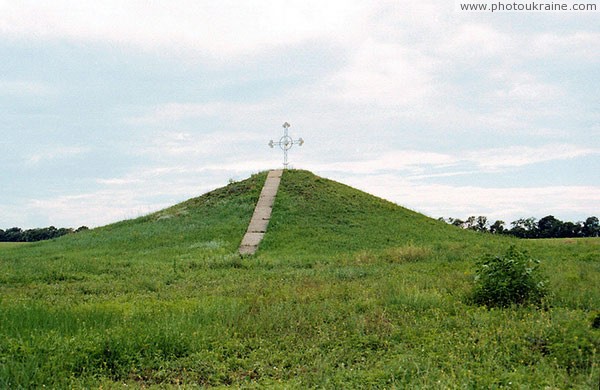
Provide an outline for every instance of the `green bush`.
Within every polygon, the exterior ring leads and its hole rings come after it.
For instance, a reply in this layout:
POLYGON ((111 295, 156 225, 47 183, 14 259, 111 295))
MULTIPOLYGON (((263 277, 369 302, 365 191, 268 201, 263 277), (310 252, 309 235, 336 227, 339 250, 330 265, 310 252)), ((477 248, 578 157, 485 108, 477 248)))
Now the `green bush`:
POLYGON ((515 304, 540 304, 547 291, 546 283, 540 274, 538 260, 531 259, 527 253, 519 251, 515 246, 511 246, 503 256, 488 256, 478 262, 473 293, 473 299, 475 303, 491 307, 505 307, 515 304))

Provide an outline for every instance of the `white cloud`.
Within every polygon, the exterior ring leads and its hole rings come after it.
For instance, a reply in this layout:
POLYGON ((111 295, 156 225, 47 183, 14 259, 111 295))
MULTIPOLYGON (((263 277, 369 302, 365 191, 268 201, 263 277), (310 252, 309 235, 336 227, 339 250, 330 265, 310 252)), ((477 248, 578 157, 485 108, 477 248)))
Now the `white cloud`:
POLYGON ((227 155, 227 151, 232 151, 252 143, 259 143, 266 146, 266 140, 259 134, 246 131, 244 132, 232 130, 233 131, 215 131, 196 133, 195 134, 179 132, 162 132, 151 138, 149 143, 136 149, 133 153, 139 155, 149 155, 155 157, 183 158, 188 161, 197 157, 201 157, 206 158, 210 156, 217 156, 222 159, 227 155))
POLYGON ((133 45, 149 49, 193 50, 217 59, 224 59, 233 55, 254 53, 267 47, 299 43, 318 38, 323 35, 348 35, 347 26, 360 18, 367 2, 323 1, 310 0, 276 1, 263 0, 248 2, 225 0, 219 2, 186 0, 149 2, 140 0, 122 1, 80 1, 56 0, 51 2, 23 1, 0 3, 0 34, 10 37, 44 39, 68 39, 80 41, 108 42, 114 44, 133 45))
POLYGON ((369 40, 365 40, 354 52, 348 66, 342 69, 327 82, 331 85, 333 94, 352 103, 363 103, 388 107, 393 106, 402 106, 417 102, 429 96, 433 91, 432 77, 430 72, 434 59, 425 57, 417 51, 407 49, 403 44, 383 43, 369 40))
POLYGON ((428 177, 461 175, 480 172, 493 172, 545 162, 570 159, 600 154, 600 149, 596 149, 568 144, 551 144, 534 147, 524 146, 512 146, 504 148, 496 148, 473 151, 458 151, 454 153, 437 153, 414 150, 403 150, 391 151, 368 159, 351 161, 327 163, 310 163, 306 165, 309 170, 333 172, 352 172, 358 174, 370 174, 388 171, 404 171, 417 176, 409 176, 414 178, 419 177, 424 178, 428 177), (431 169, 451 169, 450 172, 438 172, 422 174, 431 169), (466 163, 472 168, 468 171, 464 171, 466 163))
POLYGON ((600 187, 590 186, 566 186, 494 188, 486 188, 474 186, 457 186, 420 183, 394 175, 387 174, 363 176, 346 176, 339 173, 337 179, 347 184, 392 201, 435 218, 443 216, 465 218, 471 215, 484 215, 492 219, 501 219, 507 222, 523 217, 533 216, 539 218, 549 214, 566 220, 587 217, 590 212, 590 204, 600 204, 600 187))
POLYGON ((578 61, 590 61, 597 63, 600 57, 600 48, 597 43, 600 39, 600 32, 586 31, 578 31, 565 34, 551 33, 547 32, 538 34, 533 37, 529 40, 528 51, 529 55, 533 57, 544 58, 551 58, 563 60, 575 59, 578 61))
POLYGON ((505 32, 501 32, 489 25, 485 24, 476 24, 469 23, 457 26, 454 32, 446 37, 442 37, 441 45, 441 49, 445 54, 455 58, 460 58, 461 61, 471 61, 488 57, 496 57, 501 56, 506 59, 506 55, 513 51, 517 44, 513 38, 505 32))
POLYGON ((99 184, 107 186, 122 186, 142 183, 143 181, 141 179, 133 178, 112 178, 108 179, 98 179, 95 181, 99 184))
POLYGON ((0 95, 19 96, 38 97, 42 97, 57 93, 57 88, 45 82, 25 80, 0 80, 0 95))
POLYGON ((125 190, 117 191, 112 188, 109 192, 105 190, 77 195, 66 195, 48 198, 30 200, 25 208, 29 214, 43 214, 54 226, 67 227, 78 227, 72 226, 75 221, 77 225, 85 225, 89 227, 95 227, 125 219, 135 218, 172 205, 167 203, 153 203, 136 191, 125 190))
POLYGON ((155 108, 148 114, 143 115, 126 119, 126 123, 139 124, 145 124, 168 123, 188 118, 199 118, 219 115, 225 107, 225 103, 215 102, 203 104, 201 103, 167 103, 155 108))
MULTIPOLYGON (((142 101, 157 103, 141 113, 123 97, 113 101, 109 95, 103 103, 129 118, 120 122, 124 135, 143 133, 133 149, 129 135, 114 141, 116 151, 131 150, 136 160, 123 168, 125 175, 95 180, 101 190, 81 189, 84 195, 31 203, 32 210, 59 218, 64 212, 76 220, 109 216, 96 224, 118 219, 138 208, 155 208, 174 200, 197 195, 199 188, 210 190, 230 177, 243 178, 249 173, 280 165, 280 151, 267 149, 266 142, 281 135, 280 122, 290 121, 293 135, 305 137, 304 160, 295 148, 291 159, 316 172, 327 172, 338 178, 351 177, 365 189, 434 215, 494 214, 485 210, 508 210, 519 217, 534 213, 536 195, 548 200, 544 205, 557 208, 599 203, 578 191, 597 191, 596 187, 553 187, 522 190, 429 185, 427 178, 501 172, 544 162, 598 156, 593 132, 597 132, 598 115, 592 108, 595 97, 577 89, 581 79, 596 81, 597 73, 582 74, 572 68, 592 69, 600 57, 597 26, 588 23, 558 30, 536 23, 537 19, 513 19, 454 13, 449 2, 424 0, 419 2, 376 1, 191 1, 0 1, 0 38, 25 52, 32 47, 20 43, 65 41, 101 44, 105 54, 116 48, 124 62, 134 69, 137 59, 128 62, 128 48, 149 50, 148 61, 159 56, 189 67, 184 73, 177 67, 156 71, 174 87, 168 97, 154 95, 142 101), (187 92, 175 92, 187 82, 187 71, 198 79, 201 71, 189 64, 189 58, 218 63, 201 79, 211 83, 197 100, 187 92), (311 47, 335 47, 335 53, 320 52, 327 59, 313 58, 309 64, 274 60, 280 53, 305 58, 311 47), (282 85, 274 77, 265 88, 261 81, 275 68, 282 85), (236 92, 237 84, 256 87, 256 94, 236 92), (405 179, 369 180, 386 172, 405 179), (502 199, 521 198, 530 200, 509 202, 502 199), (209 80, 214 68, 219 80, 209 80), (79 206, 69 212, 69 201, 79 206)), ((45 96, 65 88, 55 68, 39 73, 53 80, 0 80, 0 95, 45 96)), ((57 146, 26 154, 29 165, 87 153, 86 148, 57 146)), ((60 123, 76 122, 79 129, 93 129, 85 115, 75 120, 67 113, 60 123)), ((78 74, 84 72, 74 60, 78 55, 61 59, 78 74)), ((78 54, 82 45, 63 45, 78 54)), ((56 107, 39 105, 40 110, 53 111, 56 107)), ((52 60, 53 44, 44 53, 52 60)), ((151 66, 164 66, 160 59, 151 66)))
POLYGON ((535 76, 528 73, 521 72, 519 73, 507 68, 498 69, 491 74, 491 79, 497 83, 498 87, 486 96, 494 101, 505 105, 510 104, 514 104, 519 105, 526 104, 529 106, 534 105, 546 104, 550 101, 563 98, 567 95, 558 85, 552 84, 538 80, 535 76))
POLYGON ((581 157, 600 154, 600 149, 596 149, 574 145, 564 144, 552 144, 537 147, 521 146, 513 146, 506 148, 496 148, 471 152, 467 154, 466 159, 475 163, 484 170, 499 170, 512 167, 517 167, 557 160, 566 160, 581 157))
POLYGON ((60 159, 69 158, 87 153, 91 150, 90 147, 70 146, 52 146, 46 148, 46 150, 41 151, 30 154, 26 159, 26 163, 29 165, 36 165, 43 161, 60 159))
POLYGON ((366 175, 384 171, 400 171, 405 170, 415 173, 419 173, 428 167, 445 167, 453 165, 459 162, 460 160, 448 154, 409 150, 400 150, 385 153, 368 159, 327 163, 308 163, 304 165, 308 169, 317 171, 340 172, 352 172, 356 174, 366 175))
POLYGON ((236 117, 246 117, 259 114, 269 108, 271 104, 265 103, 234 103, 222 101, 214 101, 206 103, 187 103, 173 102, 164 104, 151 108, 148 113, 125 119, 126 123, 138 125, 152 125, 171 124, 175 122, 190 119, 236 117))

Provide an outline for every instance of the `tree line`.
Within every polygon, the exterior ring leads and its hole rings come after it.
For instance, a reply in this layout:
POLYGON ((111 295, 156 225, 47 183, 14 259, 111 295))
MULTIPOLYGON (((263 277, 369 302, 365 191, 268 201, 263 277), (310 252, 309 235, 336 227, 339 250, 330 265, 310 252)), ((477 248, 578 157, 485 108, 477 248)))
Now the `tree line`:
POLYGON ((85 230, 89 230, 87 226, 82 226, 76 229, 68 228, 57 228, 51 225, 50 227, 29 229, 25 230, 18 227, 15 227, 4 230, 0 229, 0 242, 32 242, 53 239, 69 234, 77 233, 85 230))
POLYGON ((504 221, 498 220, 491 224, 486 216, 471 216, 465 220, 454 218, 438 218, 452 225, 466 229, 495 234, 503 234, 512 235, 521 238, 565 238, 588 237, 600 237, 600 223, 598 218, 594 216, 589 217, 584 221, 574 222, 562 221, 551 215, 549 215, 538 220, 532 217, 528 218, 521 218, 510 223, 509 228, 504 221))

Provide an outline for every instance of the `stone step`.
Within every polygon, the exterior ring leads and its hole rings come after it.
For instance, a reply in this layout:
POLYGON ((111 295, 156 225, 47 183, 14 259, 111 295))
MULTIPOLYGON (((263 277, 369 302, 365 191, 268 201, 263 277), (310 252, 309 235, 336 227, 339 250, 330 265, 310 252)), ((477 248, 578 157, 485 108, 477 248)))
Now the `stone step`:
POLYGON ((253 255, 256 251, 256 247, 254 246, 240 245, 239 252, 240 255, 253 255))
POLYGON ((254 220, 269 220, 270 218, 272 208, 263 207, 265 208, 256 208, 251 220, 251 222, 254 220))
POLYGON ((252 219, 250 223, 247 231, 251 233, 259 232, 260 233, 265 233, 267 229, 269 223, 269 219, 252 219))
POLYGON ((258 232, 247 232, 244 237, 241 243, 241 246, 258 246, 258 245, 264 236, 264 233, 258 232))

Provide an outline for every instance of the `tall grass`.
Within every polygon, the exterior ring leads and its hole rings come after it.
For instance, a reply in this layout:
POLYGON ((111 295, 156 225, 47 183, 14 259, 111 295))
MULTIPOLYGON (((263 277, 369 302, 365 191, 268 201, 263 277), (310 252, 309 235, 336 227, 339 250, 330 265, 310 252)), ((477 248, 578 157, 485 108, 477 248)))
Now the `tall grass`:
POLYGON ((285 172, 269 232, 256 257, 240 258, 236 252, 264 180, 264 173, 156 214, 56 240, 0 250, 0 388, 83 387, 215 386, 309 388, 594 388, 598 382, 599 331, 590 326, 600 303, 600 272, 597 256, 600 240, 525 242, 462 231, 340 185, 301 171, 285 172), (491 310, 469 304, 467 297, 471 291, 476 259, 483 253, 499 253, 515 241, 539 257, 553 293, 545 311, 526 306, 491 310))

